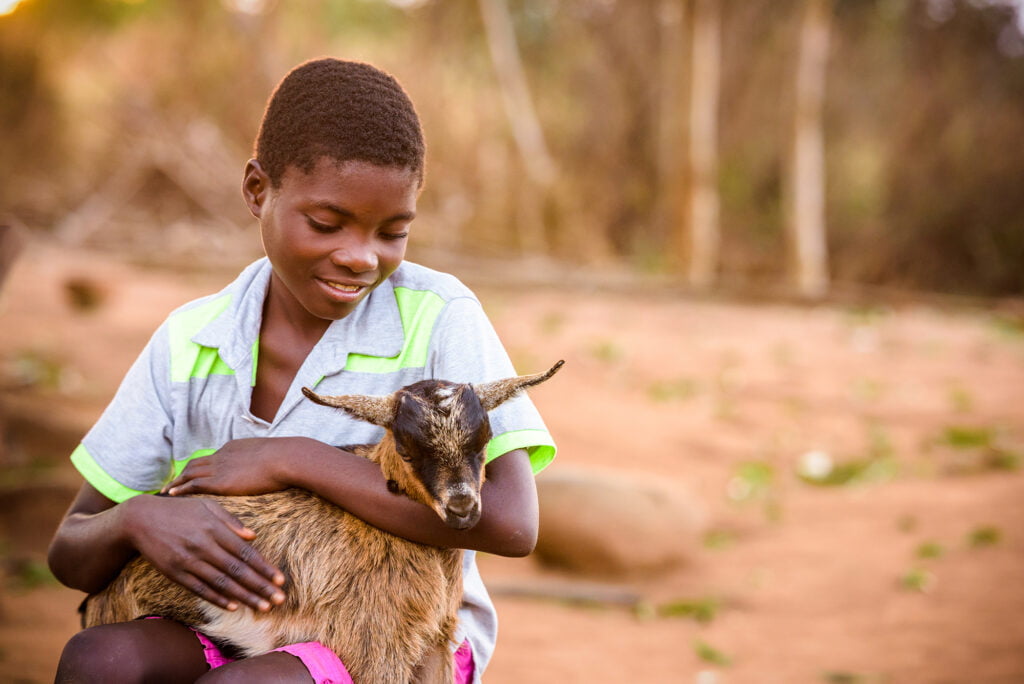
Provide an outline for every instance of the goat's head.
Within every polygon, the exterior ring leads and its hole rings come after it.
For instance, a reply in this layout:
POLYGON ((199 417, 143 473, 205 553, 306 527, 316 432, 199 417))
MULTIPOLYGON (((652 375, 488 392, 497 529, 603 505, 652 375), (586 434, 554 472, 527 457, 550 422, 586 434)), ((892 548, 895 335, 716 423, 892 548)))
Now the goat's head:
POLYGON ((527 388, 545 381, 554 375, 565 362, 560 361, 544 373, 512 377, 478 385, 455 383, 442 380, 424 380, 405 387, 388 396, 349 395, 323 396, 303 387, 304 395, 317 403, 342 409, 354 417, 384 427, 387 432, 381 446, 386 450, 390 449, 400 458, 380 461, 383 473, 411 498, 431 507, 445 523, 456 529, 468 529, 478 522, 481 514, 480 493, 484 478, 485 449, 492 436, 487 413, 527 388))

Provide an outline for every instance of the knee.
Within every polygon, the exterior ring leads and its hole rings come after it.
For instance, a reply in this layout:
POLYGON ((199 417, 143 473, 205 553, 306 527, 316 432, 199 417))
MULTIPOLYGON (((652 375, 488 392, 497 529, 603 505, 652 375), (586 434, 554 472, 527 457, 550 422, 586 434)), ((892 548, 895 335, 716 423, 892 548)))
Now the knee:
POLYGON ((65 646, 60 659, 55 680, 59 684, 65 682, 80 682, 84 684, 117 681, 129 682, 142 680, 137 671, 137 660, 124 657, 123 650, 124 646, 123 641, 114 630, 109 629, 105 626, 86 629, 73 636, 65 646))
POLYGON ((84 684, 118 682, 126 684, 149 681, 155 677, 172 680, 192 681, 207 671, 208 667, 202 654, 202 648, 191 630, 172 621, 136 621, 112 624, 89 628, 78 633, 69 640, 62 653, 55 680, 57 684, 74 682, 84 684))
POLYGON ((322 677, 318 679, 314 678, 301 659, 290 654, 277 651, 239 660, 211 670, 196 680, 196 684, 249 684, 254 681, 265 682, 313 683, 317 681, 344 681, 346 679, 322 677))
POLYGON ((228 666, 224 666, 218 668, 212 669, 197 680, 197 684, 245 684, 252 681, 252 677, 245 672, 228 666))

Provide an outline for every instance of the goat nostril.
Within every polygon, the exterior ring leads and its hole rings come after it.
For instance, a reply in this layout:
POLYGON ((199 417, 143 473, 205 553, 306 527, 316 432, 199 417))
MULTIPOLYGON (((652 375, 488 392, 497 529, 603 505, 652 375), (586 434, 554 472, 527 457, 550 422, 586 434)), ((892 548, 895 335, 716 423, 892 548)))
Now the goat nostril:
POLYGON ((464 494, 451 497, 446 506, 447 511, 452 514, 460 517, 464 517, 468 515, 474 510, 476 503, 474 497, 464 494))

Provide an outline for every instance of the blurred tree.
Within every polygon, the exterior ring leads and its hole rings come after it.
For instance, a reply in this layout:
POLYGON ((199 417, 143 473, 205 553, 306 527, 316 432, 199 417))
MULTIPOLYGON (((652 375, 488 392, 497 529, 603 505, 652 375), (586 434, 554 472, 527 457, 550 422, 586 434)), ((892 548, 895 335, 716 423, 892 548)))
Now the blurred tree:
POLYGON ((539 249, 568 260, 662 270, 692 282, 760 287, 790 281, 793 261, 804 261, 803 288, 865 283, 998 295, 1024 294, 1024 194, 1017 190, 1024 173, 1024 42, 1013 6, 994 0, 751 0, 736 4, 706 0, 542 0, 281 2, 277 0, 31 0, 0 20, 0 121, 6 128, 0 152, 0 209, 14 221, 51 229, 71 210, 99 206, 85 240, 134 250, 139 242, 178 245, 178 226, 195 226, 200 246, 225 234, 217 217, 248 224, 236 184, 270 88, 293 63, 327 54, 375 62, 396 75, 416 101, 429 140, 428 173, 417 243, 455 252, 496 255, 539 249), (831 47, 825 84, 821 34, 831 47), (558 169, 547 182, 544 167, 558 169))
POLYGON ((17 219, 23 221, 46 216, 39 209, 49 201, 53 201, 53 188, 39 184, 39 177, 47 169, 58 163, 63 141, 59 101, 42 53, 32 45, 31 34, 24 32, 24 23, 12 17, 0 17, 0 130, 4 131, 0 152, 0 210, 21 216, 0 216, 0 222, 17 219))
POLYGON ((520 246, 527 254, 542 255, 549 252, 545 231, 543 209, 556 176, 556 168, 547 146, 544 135, 533 104, 516 41, 513 23, 505 0, 479 0, 488 43, 507 117, 524 167, 530 182, 524 193, 520 205, 524 210, 518 228, 520 246))
MULTIPOLYGON (((687 62, 687 0, 661 0, 657 8, 659 23, 659 47, 657 80, 660 85, 656 129, 656 146, 657 190, 655 211, 656 239, 672 253, 680 255, 684 252, 686 241, 685 229, 686 219, 683 213, 683 200, 685 196, 685 185, 683 163, 685 159, 686 133, 681 113, 686 111, 686 88, 685 73, 687 62)), ((677 263, 682 263, 682 258, 676 258, 677 263)))
POLYGON ((690 11, 692 32, 690 69, 689 120, 688 193, 687 203, 689 244, 688 282, 697 289, 708 289, 713 283, 717 272, 720 238, 718 179, 718 119, 721 48, 721 14, 719 0, 693 0, 690 11))
MULTIPOLYGON (((852 105, 845 109, 879 125, 876 139, 882 160, 877 220, 846 230, 835 263, 847 280, 964 294, 1019 295, 1024 292, 1024 196, 1019 190, 1024 171, 1024 149, 1016 142, 1024 138, 1024 60, 1006 47, 1022 41, 1016 12, 1008 5, 952 0, 937 11, 934 3, 918 0, 893 13, 880 2, 871 9, 886 19, 872 28, 894 42, 880 75, 863 111, 852 105)), ((845 18, 847 26, 859 19, 860 8, 848 7, 845 18)), ((843 86, 848 91, 865 81, 865 74, 843 86)))
POLYGON ((789 274, 785 245, 784 194, 785 163, 791 143, 794 71, 800 3, 795 0, 750 0, 742 3, 724 3, 722 7, 722 65, 719 126, 719 185, 721 205, 721 226, 720 279, 738 285, 779 283, 785 281, 789 274))
POLYGON ((794 259, 794 272, 798 293, 805 298, 821 298, 828 291, 828 264, 825 216, 825 148, 823 110, 825 99, 826 75, 831 25, 831 0, 806 0, 800 30, 796 76, 793 156, 790 188, 792 199, 789 221, 789 237, 794 259))
POLYGON ((877 276, 887 282, 898 281, 949 292, 1001 294, 1024 293, 1024 193, 1019 192, 1024 164, 1024 60, 1001 51, 1000 40, 1008 30, 1020 36, 1012 9, 1002 5, 952 2, 952 14, 944 20, 928 15, 928 3, 920 2, 907 18, 903 44, 912 79, 902 84, 905 101, 893 123, 887 214, 900 231, 890 234, 881 251, 877 276))

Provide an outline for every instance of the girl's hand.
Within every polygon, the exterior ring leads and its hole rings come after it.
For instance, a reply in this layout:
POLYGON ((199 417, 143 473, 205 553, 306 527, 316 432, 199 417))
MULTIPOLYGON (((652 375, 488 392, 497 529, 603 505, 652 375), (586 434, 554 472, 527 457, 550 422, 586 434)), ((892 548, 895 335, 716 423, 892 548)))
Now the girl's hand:
POLYGON ((289 449, 300 448, 305 439, 300 437, 288 438, 249 438, 230 441, 213 454, 192 460, 177 478, 163 490, 173 496, 201 493, 224 495, 246 495, 268 493, 282 490, 291 486, 283 479, 283 469, 279 467, 287 456, 289 449))
POLYGON ((178 499, 141 494, 122 503, 125 529, 132 544, 161 573, 209 602, 228 610, 236 610, 242 602, 258 611, 268 611, 272 606, 283 602, 285 597, 281 589, 285 579, 282 573, 266 561, 248 542, 255 538, 255 534, 213 500, 198 498, 178 499))

